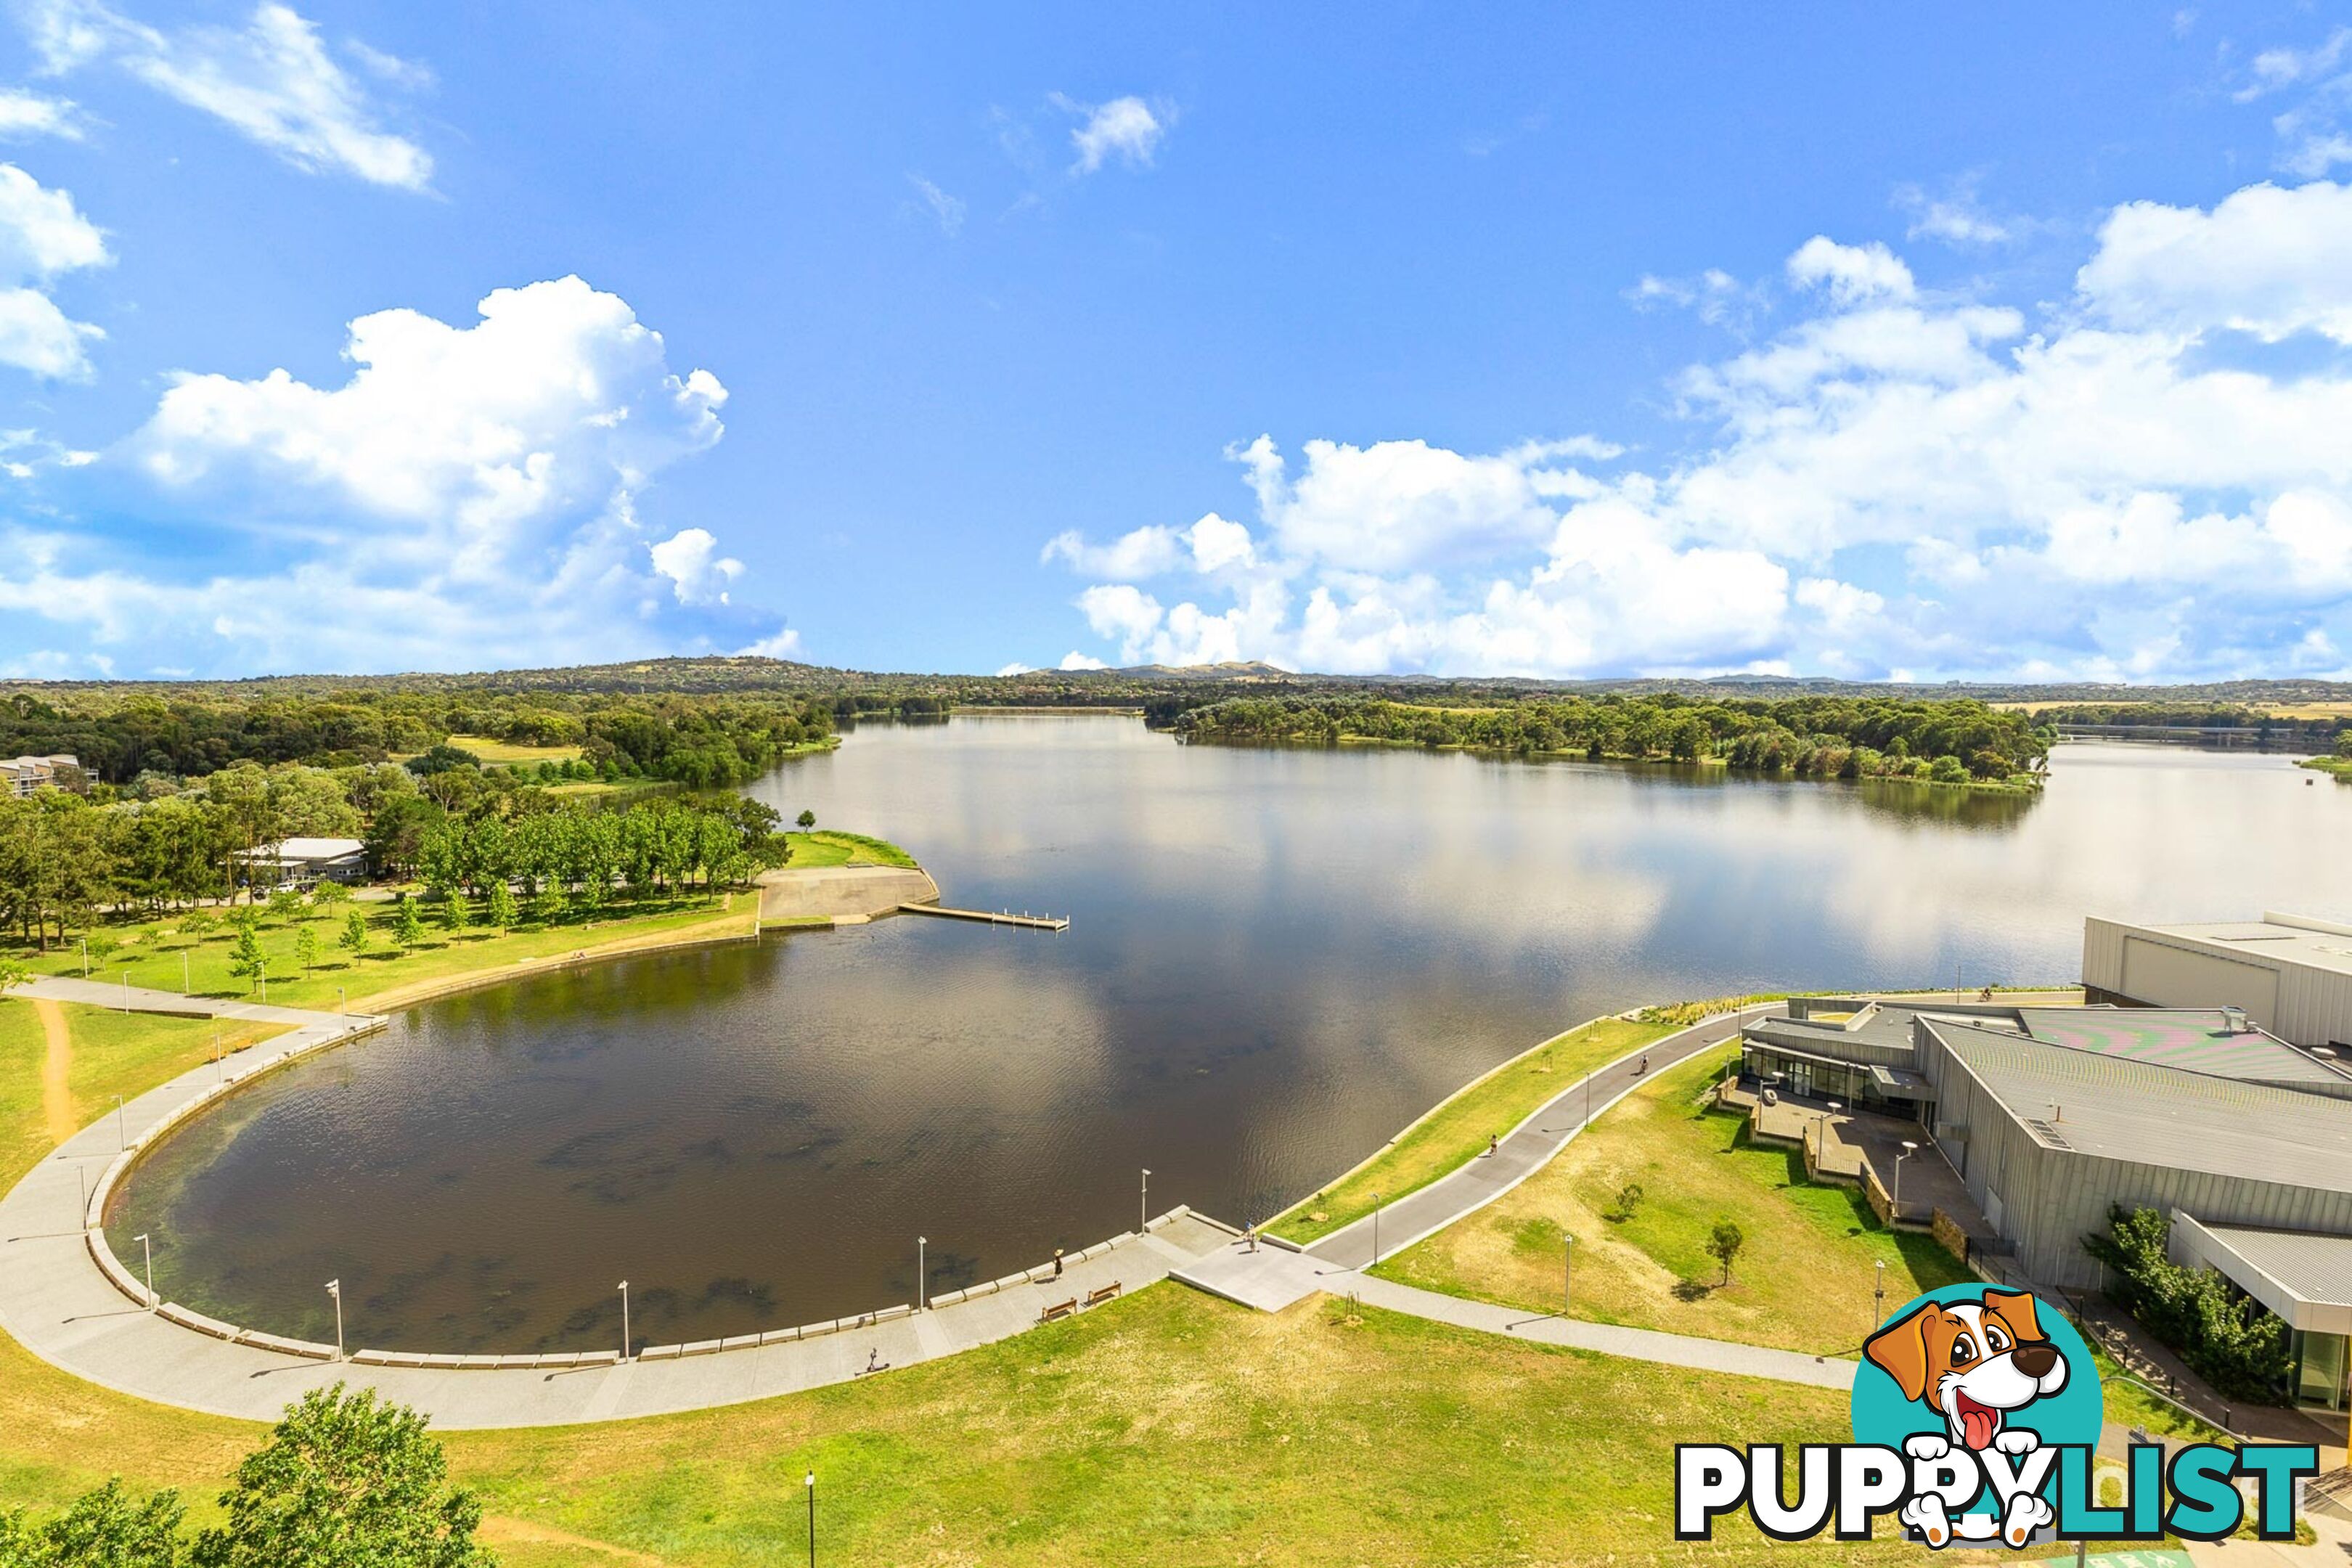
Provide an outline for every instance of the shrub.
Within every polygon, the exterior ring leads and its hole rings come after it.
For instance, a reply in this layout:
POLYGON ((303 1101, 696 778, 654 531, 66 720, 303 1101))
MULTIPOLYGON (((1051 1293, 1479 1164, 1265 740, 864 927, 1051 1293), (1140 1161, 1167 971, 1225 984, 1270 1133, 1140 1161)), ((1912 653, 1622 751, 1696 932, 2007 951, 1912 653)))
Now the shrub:
POLYGON ((2106 1293, 2226 1398, 2276 1402, 2289 1373, 2290 1342, 2287 1325, 2252 1300, 2235 1292, 2217 1269, 2189 1269, 2171 1262, 2167 1252, 2170 1220, 2159 1210, 2145 1207, 2127 1210, 2118 1204, 2109 1209, 2107 1232, 2084 1237, 2084 1249, 2110 1270, 2106 1293))

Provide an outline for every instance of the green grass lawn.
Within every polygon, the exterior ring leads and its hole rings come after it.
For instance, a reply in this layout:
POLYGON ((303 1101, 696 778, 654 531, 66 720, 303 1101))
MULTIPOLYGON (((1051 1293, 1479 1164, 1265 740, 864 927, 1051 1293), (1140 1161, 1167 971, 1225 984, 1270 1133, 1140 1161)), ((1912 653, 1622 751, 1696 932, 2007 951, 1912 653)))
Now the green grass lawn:
POLYGON ((875 865, 915 869, 919 863, 902 848, 885 840, 854 833, 820 829, 808 832, 792 831, 787 834, 790 849, 789 868, 824 868, 846 865, 875 865))
MULTIPOLYGON (((126 1101, 212 1058, 216 1038, 222 1049, 232 1051, 280 1033, 283 1026, 149 1016, 68 1004, 60 1005, 72 1046, 68 1087, 71 1102, 70 1127, 76 1131, 105 1114, 119 1093, 126 1101)), ((42 1071, 47 1046, 42 1022, 33 1002, 21 998, 0 999, 0 1188, 13 1182, 56 1147, 46 1117, 42 1071)))
POLYGON ((469 753, 484 763, 506 764, 518 763, 570 762, 582 756, 582 748, 576 745, 537 745, 512 743, 484 736, 453 734, 447 737, 446 744, 469 753))
POLYGON ((1966 1278, 1961 1264, 1928 1237, 1884 1228, 1855 1188, 1809 1183, 1795 1152, 1748 1143, 1742 1116, 1700 1109, 1696 1097, 1721 1074, 1727 1057, 1712 1052, 1658 1076, 1570 1144, 1559 1158, 1503 1198, 1380 1266, 1381 1274, 1431 1289, 1549 1311, 1559 1308, 1567 1251, 1562 1227, 1575 1236, 1573 1317, 1816 1352, 1852 1352, 1872 1326, 1876 1264, 1885 1261, 1888 1310, 1924 1290, 1966 1278), (1717 1219, 1729 1216, 1747 1237, 1727 1289, 1705 1246, 1717 1219), (1630 1216, 1620 1213, 1616 1197, 1630 1182, 1643 1190, 1630 1216))
POLYGON ((1488 1138, 1507 1133, 1539 1106, 1577 1081, 1583 1073, 1664 1036, 1668 1027, 1610 1017, 1579 1026, 1472 1082, 1406 1130, 1373 1160, 1296 1205, 1266 1227, 1269 1232, 1303 1244, 1319 1238, 1371 1212, 1373 1193, 1391 1202, 1444 1176, 1486 1149, 1488 1138))
MULTIPOLYGON (((396 906, 374 901, 347 905, 313 921, 319 952, 316 966, 306 975, 295 957, 300 920, 265 918, 261 930, 270 1003, 294 1006, 336 1006, 340 986, 354 1007, 368 996, 425 981, 626 939, 655 936, 730 918, 730 897, 749 931, 750 896, 688 889, 674 895, 619 900, 594 913, 577 913, 547 926, 526 921, 505 935, 480 928, 454 935, 439 928, 434 905, 425 905, 425 940, 404 954, 393 942, 396 906), (359 910, 369 923, 371 944, 355 958, 336 944, 350 908, 359 910)), ((197 995, 247 998, 258 995, 249 982, 228 970, 235 934, 220 924, 194 941, 181 934, 175 918, 102 927, 124 946, 89 967, 90 978, 116 982, 128 973, 131 985, 179 993, 185 984, 197 995)), ((79 946, 71 943, 47 954, 20 954, 35 973, 80 976, 82 970, 79 946)))

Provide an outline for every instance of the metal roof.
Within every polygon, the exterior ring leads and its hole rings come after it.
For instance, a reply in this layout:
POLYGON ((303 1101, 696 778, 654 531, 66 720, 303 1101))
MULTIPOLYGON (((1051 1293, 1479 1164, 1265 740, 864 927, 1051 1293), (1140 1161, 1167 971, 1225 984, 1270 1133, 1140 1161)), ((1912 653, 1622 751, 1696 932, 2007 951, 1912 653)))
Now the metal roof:
POLYGON ((2034 1038, 2072 1049, 2110 1055, 2237 1079, 2347 1086, 2351 1077, 2255 1028, 2230 1031, 2219 1009, 2074 1007, 2019 1009, 2021 1018, 2034 1038))
POLYGON ((2181 1260, 2214 1267, 2295 1327, 2341 1332, 2352 1326, 2352 1237, 2211 1224, 2176 1211, 2172 1216, 2181 1260))
POLYGON ((1928 1018, 1927 1026, 2042 1146, 2120 1161, 2329 1191, 2352 1192, 2352 1101, 2089 1050, 2067 1049, 1946 1019, 1928 1018))
MULTIPOLYGON (((2275 964, 2298 964, 2352 975, 2352 926, 2299 915, 2267 910, 2262 921, 2137 926, 2140 930, 2210 944, 2242 957, 2275 964)), ((2132 930, 2137 922, 2118 922, 2132 930)))

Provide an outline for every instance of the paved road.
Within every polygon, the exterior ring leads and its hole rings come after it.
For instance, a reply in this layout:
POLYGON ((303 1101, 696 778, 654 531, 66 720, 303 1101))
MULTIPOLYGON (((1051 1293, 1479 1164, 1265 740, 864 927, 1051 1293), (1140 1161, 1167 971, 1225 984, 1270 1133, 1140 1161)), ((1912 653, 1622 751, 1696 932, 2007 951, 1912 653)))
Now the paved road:
POLYGON ((1362 1268, 1374 1262, 1375 1237, 1380 1257, 1387 1258, 1500 1197, 1549 1161, 1586 1123, 1588 1104, 1593 1120, 1643 1079, 1639 1064, 1646 1058, 1651 1077, 1735 1036, 1743 1019, 1780 1005, 1768 1004, 1707 1020, 1625 1056, 1571 1085, 1504 1137, 1493 1155, 1481 1154, 1437 1182, 1384 1205, 1376 1221, 1369 1215, 1307 1246, 1308 1254, 1347 1268, 1362 1268))

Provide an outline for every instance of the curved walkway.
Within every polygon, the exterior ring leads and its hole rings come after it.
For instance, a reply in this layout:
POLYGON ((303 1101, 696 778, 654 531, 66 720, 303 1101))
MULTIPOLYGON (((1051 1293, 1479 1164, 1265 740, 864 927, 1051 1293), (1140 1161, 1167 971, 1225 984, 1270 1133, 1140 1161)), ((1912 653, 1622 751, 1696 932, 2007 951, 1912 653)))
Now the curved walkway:
MULTIPOLYGON (((442 1429, 556 1425, 665 1414, 745 1401, 849 1380, 875 1365, 905 1365, 1005 1338, 1034 1325, 1046 1309, 1113 1285, 1134 1290, 1227 1244, 1234 1232, 1181 1208, 1153 1220, 1146 1235, 1122 1235, 1063 1262, 935 1299, 925 1313, 892 1307, 864 1317, 724 1342, 654 1348, 625 1363, 614 1352, 520 1358, 463 1358, 463 1364, 383 1364, 376 1352, 351 1347, 362 1360, 334 1361, 331 1350, 214 1323, 169 1302, 150 1310, 138 1279, 100 1268, 101 1235, 85 1227, 106 1172, 122 1169, 142 1142, 204 1100, 305 1052, 342 1042, 383 1026, 383 1018, 212 1001, 133 988, 127 995, 137 1010, 289 1023, 289 1031, 216 1065, 207 1064, 121 1107, 79 1131, 0 1199, 0 1325, 35 1354, 70 1373, 133 1396, 222 1415, 272 1422, 304 1391, 341 1382, 373 1388, 426 1415, 442 1429), (210 1327, 193 1328, 163 1314, 181 1314, 210 1327)), ((120 985, 40 978, 11 994, 121 1007, 127 994, 120 985)))
POLYGON ((1745 1019, 1782 1005, 1768 1002, 1708 1019, 1652 1043, 1588 1074, 1540 1107, 1499 1141, 1492 1154, 1481 1153, 1450 1173, 1382 1207, 1376 1220, 1370 1215, 1305 1247, 1307 1254, 1348 1268, 1363 1268, 1372 1264, 1375 1235, 1381 1257, 1389 1257, 1502 1196, 1547 1163, 1592 1119, 1598 1118, 1643 1081, 1736 1036, 1745 1019), (1647 1059, 1647 1075, 1639 1068, 1647 1059))

